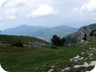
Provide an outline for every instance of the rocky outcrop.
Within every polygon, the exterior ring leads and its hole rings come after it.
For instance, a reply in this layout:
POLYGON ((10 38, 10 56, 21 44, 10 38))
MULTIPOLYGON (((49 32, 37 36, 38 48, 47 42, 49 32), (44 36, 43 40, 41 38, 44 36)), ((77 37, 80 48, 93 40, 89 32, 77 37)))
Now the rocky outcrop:
POLYGON ((82 28, 78 29, 78 31, 67 36, 66 37, 66 41, 67 45, 69 43, 75 43, 79 42, 83 39, 85 32, 87 35, 87 39, 91 36, 89 35, 91 31, 92 32, 94 30, 96 30, 96 24, 91 24, 91 25, 80 27, 82 28))

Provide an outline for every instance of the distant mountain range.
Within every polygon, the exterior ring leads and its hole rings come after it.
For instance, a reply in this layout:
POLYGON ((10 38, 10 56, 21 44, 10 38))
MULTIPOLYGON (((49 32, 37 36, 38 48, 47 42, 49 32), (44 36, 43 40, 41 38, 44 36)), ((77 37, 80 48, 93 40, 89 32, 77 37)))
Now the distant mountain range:
POLYGON ((78 30, 76 28, 68 27, 69 26, 65 26, 61 25, 63 26, 52 27, 48 28, 50 27, 35 26, 24 25, 26 24, 19 26, 17 27, 4 30, 1 32, 2 34, 13 35, 18 35, 29 36, 36 37, 42 39, 46 41, 50 41, 53 35, 57 35, 61 37, 63 37, 69 34, 76 32, 78 30))

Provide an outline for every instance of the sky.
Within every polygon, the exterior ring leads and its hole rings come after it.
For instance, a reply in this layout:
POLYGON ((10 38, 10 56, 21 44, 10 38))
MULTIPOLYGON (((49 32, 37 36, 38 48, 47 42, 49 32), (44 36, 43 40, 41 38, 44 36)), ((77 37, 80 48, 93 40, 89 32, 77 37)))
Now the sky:
POLYGON ((2 30, 18 26, 24 24, 34 26, 39 26, 52 27, 62 25, 73 27, 79 28, 79 27, 90 24, 95 23, 96 23, 96 0, 0 0, 0 30, 2 30))

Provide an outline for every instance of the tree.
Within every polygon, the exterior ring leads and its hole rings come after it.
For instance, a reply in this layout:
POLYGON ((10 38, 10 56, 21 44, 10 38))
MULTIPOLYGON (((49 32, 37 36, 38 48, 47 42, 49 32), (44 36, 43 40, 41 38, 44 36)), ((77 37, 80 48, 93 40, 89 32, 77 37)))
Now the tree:
POLYGON ((64 44, 66 40, 63 36, 63 38, 61 40, 62 45, 64 45, 64 44))
POLYGON ((51 40, 51 41, 53 45, 57 45, 60 46, 60 37, 56 36, 58 35, 53 35, 53 36, 51 40))
POLYGON ((92 37, 92 36, 96 36, 96 30, 92 30, 94 31, 91 31, 89 35, 92 37))
POLYGON ((56 35, 53 35, 52 40, 51 38, 51 42, 53 45, 62 46, 63 46, 65 41, 65 38, 59 39, 61 38, 56 35))
POLYGON ((15 46, 18 47, 24 47, 22 42, 17 42, 15 43, 11 44, 15 46))

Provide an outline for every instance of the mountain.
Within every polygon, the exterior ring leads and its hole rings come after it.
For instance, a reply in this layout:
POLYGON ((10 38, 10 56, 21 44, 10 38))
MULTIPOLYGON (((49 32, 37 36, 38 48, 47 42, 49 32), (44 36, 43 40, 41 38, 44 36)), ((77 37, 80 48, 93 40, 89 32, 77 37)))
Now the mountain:
POLYGON ((13 35, 19 35, 30 36, 35 37, 48 41, 50 41, 53 35, 57 35, 61 37, 65 37, 64 36, 72 33, 78 30, 75 28, 65 26, 61 25, 63 26, 52 27, 48 27, 36 26, 29 26, 24 24, 24 25, 19 26, 14 28, 7 29, 2 31, 2 34, 13 35))
POLYGON ((2 34, 15 35, 28 35, 32 32, 34 32, 38 30, 44 28, 42 27, 36 26, 38 27, 33 26, 29 26, 24 24, 24 25, 19 26, 14 28, 7 29, 2 31, 2 34))
POLYGON ((80 28, 75 32, 67 36, 66 37, 66 43, 75 43, 79 42, 83 39, 85 32, 87 35, 89 39, 90 37, 90 33, 94 30, 96 30, 96 23, 92 24, 89 25, 85 26, 84 26, 80 28))

